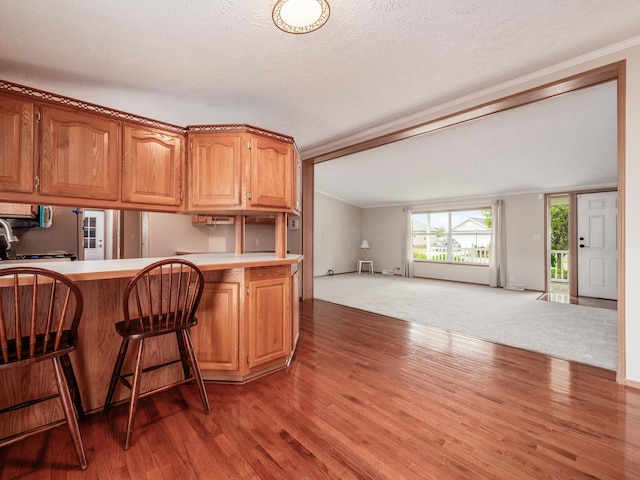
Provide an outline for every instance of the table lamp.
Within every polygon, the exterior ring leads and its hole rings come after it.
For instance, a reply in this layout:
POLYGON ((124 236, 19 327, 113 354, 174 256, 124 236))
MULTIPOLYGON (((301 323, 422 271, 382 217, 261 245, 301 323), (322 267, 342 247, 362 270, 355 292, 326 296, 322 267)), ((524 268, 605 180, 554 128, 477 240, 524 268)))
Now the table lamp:
POLYGON ((367 249, 371 248, 367 240, 363 240, 360 246, 363 252, 363 260, 366 260, 367 258, 367 249))

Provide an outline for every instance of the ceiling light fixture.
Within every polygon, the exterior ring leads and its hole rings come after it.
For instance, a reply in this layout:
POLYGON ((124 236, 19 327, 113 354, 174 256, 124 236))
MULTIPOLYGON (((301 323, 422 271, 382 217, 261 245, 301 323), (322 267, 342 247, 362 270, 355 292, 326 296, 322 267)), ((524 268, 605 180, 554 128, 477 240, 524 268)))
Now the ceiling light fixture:
POLYGON ((330 8, 327 0, 271 0, 272 12, 272 17, 275 24, 278 28, 288 33, 301 34, 313 32, 323 26, 328 20, 330 13, 330 8))

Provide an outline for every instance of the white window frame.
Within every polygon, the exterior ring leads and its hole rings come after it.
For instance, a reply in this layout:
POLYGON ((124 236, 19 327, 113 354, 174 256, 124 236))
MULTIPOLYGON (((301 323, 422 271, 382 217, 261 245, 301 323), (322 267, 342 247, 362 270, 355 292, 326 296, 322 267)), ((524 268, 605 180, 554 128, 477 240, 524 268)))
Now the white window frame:
MULTIPOLYGON (((491 205, 481 205, 483 206, 441 210, 413 210, 412 215, 411 245, 412 249, 412 261, 420 262, 449 263, 459 265, 489 266, 489 258, 490 240, 492 236, 492 229, 487 230, 475 231, 475 242, 470 244, 466 241, 461 243, 455 238, 463 239, 472 234, 464 231, 456 233, 453 229, 461 223, 453 224, 453 215, 465 212, 480 212, 484 210, 491 210, 491 205), (433 245, 437 238, 443 238, 435 236, 435 229, 429 228, 431 215, 441 216, 444 214, 448 217, 444 235, 444 246, 433 245), (426 230, 413 230, 416 223, 416 216, 427 215, 426 230), (419 237, 425 241, 423 258, 416 257, 416 245, 415 240, 419 237), (482 242, 477 241, 480 234, 482 242)), ((469 221, 475 221, 475 217, 471 215, 467 217, 469 221)))

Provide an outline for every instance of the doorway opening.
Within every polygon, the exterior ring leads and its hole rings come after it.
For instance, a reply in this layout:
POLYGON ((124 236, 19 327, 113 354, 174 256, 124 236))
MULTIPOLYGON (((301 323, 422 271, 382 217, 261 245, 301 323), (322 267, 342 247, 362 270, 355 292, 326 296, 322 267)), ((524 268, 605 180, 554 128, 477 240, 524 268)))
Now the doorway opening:
POLYGON ((546 292, 539 298, 543 300, 613 309, 617 309, 617 191, 595 191, 580 193, 576 192, 547 195, 546 282, 546 292))
POLYGON ((105 260, 105 247, 104 243, 105 235, 105 210, 84 209, 82 233, 83 231, 83 260, 105 260))

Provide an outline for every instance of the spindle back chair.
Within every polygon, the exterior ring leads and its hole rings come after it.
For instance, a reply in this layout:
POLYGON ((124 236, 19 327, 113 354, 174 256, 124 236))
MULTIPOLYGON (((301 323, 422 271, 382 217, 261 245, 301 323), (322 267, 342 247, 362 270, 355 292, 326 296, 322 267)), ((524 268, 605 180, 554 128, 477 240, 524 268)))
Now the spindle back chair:
POLYGON ((199 389, 205 412, 209 413, 210 409, 204 384, 193 346, 189 329, 197 324, 196 312, 204 286, 204 278, 202 272, 192 263, 182 259, 167 259, 152 264, 138 272, 127 285, 124 291, 123 302, 124 319, 115 325, 116 330, 122 338, 121 346, 114 368, 103 411, 109 411, 118 382, 132 391, 129 403, 129 412, 124 449, 129 448, 136 408, 139 399, 182 384, 195 381, 199 389), (150 337, 176 333, 180 358, 144 368, 144 341, 150 337), (142 373, 181 362, 185 379, 140 394, 141 378, 142 373), (122 373, 128 347, 131 341, 137 342, 137 350, 135 366, 132 372, 122 373), (134 377, 131 384, 127 378, 134 377))
MULTIPOLYGON (((51 359, 56 380, 57 392, 11 405, 0 410, 0 414, 27 408, 35 404, 59 397, 65 418, 45 425, 41 425, 0 440, 1 447, 67 422, 82 470, 88 467, 77 419, 85 417, 77 383, 69 356, 76 348, 78 327, 83 308, 83 298, 78 286, 66 276, 47 269, 28 267, 0 268, 0 370, 14 369, 51 359)), ((19 371, 31 372, 29 368, 19 371)))

